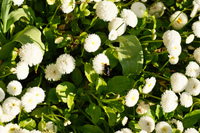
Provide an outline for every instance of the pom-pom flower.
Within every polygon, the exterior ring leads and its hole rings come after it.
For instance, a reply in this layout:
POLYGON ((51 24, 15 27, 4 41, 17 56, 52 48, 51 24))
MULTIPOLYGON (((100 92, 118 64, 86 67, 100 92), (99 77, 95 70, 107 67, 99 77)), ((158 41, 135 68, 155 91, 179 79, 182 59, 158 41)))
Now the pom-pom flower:
POLYGON ((33 43, 31 44, 32 43, 28 43, 24 45, 19 49, 19 54, 21 61, 22 61, 26 63, 30 66, 39 64, 39 62, 40 64, 43 58, 43 53, 40 47, 37 45, 33 43))
POLYGON ((183 124, 181 121, 174 119, 172 119, 170 123, 175 124, 178 130, 180 130, 182 133, 184 129, 183 124))
POLYGON ((149 78, 145 79, 146 83, 142 90, 144 94, 145 93, 146 94, 150 92, 150 90, 151 92, 154 87, 156 83, 156 78, 154 77, 149 78))
POLYGON ((123 9, 121 13, 121 17, 122 17, 125 23, 133 28, 137 25, 138 21, 137 16, 136 17, 135 13, 128 9, 123 9))
POLYGON ((156 132, 157 133, 172 133, 172 127, 166 122, 162 121, 158 123, 157 123, 155 128, 156 132))
POLYGON ((172 87, 172 89, 175 93, 182 92, 187 86, 188 80, 186 76, 184 74, 176 72, 177 73, 173 73, 170 78, 170 82, 172 87))
POLYGON ((155 127, 155 123, 153 119, 151 117, 147 116, 142 116, 139 121, 138 124, 141 129, 147 131, 148 132, 152 132, 153 131, 155 127))
POLYGON ((137 103, 139 99, 139 93, 137 89, 131 89, 127 94, 125 98, 125 102, 126 106, 131 107, 135 106, 136 102, 137 103))
POLYGON ((194 128, 187 128, 184 133, 200 133, 194 128))
POLYGON ((104 21, 111 21, 115 18, 116 18, 118 13, 118 9, 117 7, 113 2, 109 1, 101 1, 97 3, 96 9, 96 13, 98 17, 104 21))
POLYGON ((46 67, 45 72, 45 77, 46 79, 52 81, 50 80, 55 81, 61 80, 60 79, 62 75, 62 74, 57 68, 56 64, 50 64, 46 67))
POLYGON ((188 22, 188 18, 186 14, 182 12, 181 14, 181 11, 176 11, 175 13, 171 15, 170 20, 171 23, 172 21, 172 27, 177 30, 179 30, 188 22))
POLYGON ((19 125, 11 123, 7 123, 9 124, 6 124, 5 128, 7 129, 7 133, 19 133, 20 128, 19 125))
POLYGON ((153 15, 157 18, 161 17, 164 13, 164 11, 166 8, 163 3, 164 2, 156 2, 156 3, 152 5, 154 6, 151 6, 148 13, 151 15, 153 15))
POLYGON ((191 95, 187 92, 183 92, 180 97, 180 99, 181 105, 187 108, 191 106, 193 104, 193 100, 191 95))
POLYGON ((141 2, 136 2, 131 5, 131 10, 135 13, 138 18, 141 18, 145 17, 146 13, 146 6, 141 2))
POLYGON ((126 25, 123 20, 122 18, 116 17, 116 18, 112 20, 112 21, 108 23, 108 29, 109 31, 114 30, 118 31, 117 32, 117 35, 120 36, 123 34, 124 34, 124 33, 126 30, 126 25))
POLYGON ((27 112, 31 112, 32 110, 36 108, 37 104, 37 100, 35 96, 36 95, 31 94, 33 93, 27 92, 21 97, 22 105, 23 106, 25 111, 27 112))
POLYGON ((10 82, 9 83, 7 86, 7 92, 11 95, 16 96, 20 94, 21 94, 22 90, 22 86, 20 82, 16 80, 14 80, 10 82))
POLYGON ((84 48, 87 52, 94 52, 99 49, 99 48, 101 44, 101 40, 99 36, 95 34, 89 34, 87 38, 85 39, 84 48))
POLYGON ((15 5, 19 6, 23 4, 24 0, 13 0, 13 5, 15 5))
POLYGON ((164 112, 168 113, 171 112, 176 109, 176 108, 178 104, 178 98, 176 94, 172 91, 168 90, 167 90, 162 94, 161 98, 161 102, 160 103, 162 108, 164 112))
POLYGON ((4 90, 0 87, 0 102, 3 101, 4 97, 5 99, 5 94, 4 90))
POLYGON ((180 45, 181 43, 181 37, 179 33, 180 32, 178 32, 174 30, 166 30, 168 31, 164 32, 162 39, 163 38, 164 45, 167 46, 170 44, 174 44, 173 43, 177 45, 180 45))
POLYGON ((197 21, 192 24, 192 28, 194 35, 198 38, 200 38, 200 21, 197 21))
POLYGON ((180 44, 179 44, 174 43, 170 44, 166 46, 168 53, 172 56, 176 57, 180 55, 182 50, 182 48, 180 44))
POLYGON ((15 70, 14 74, 16 74, 18 80, 21 80, 26 79, 29 73, 29 68, 27 63, 23 62, 18 62, 15 70))
POLYGON ((200 46, 198 49, 197 47, 194 51, 193 55, 195 59, 199 64, 200 62, 200 46))
POLYGON ((198 77, 200 72, 200 68, 198 64, 196 62, 192 61, 190 61, 186 68, 186 72, 185 75, 196 78, 197 77, 198 77))
POLYGON ((70 74, 75 68, 75 60, 71 55, 67 54, 63 54, 59 56, 56 61, 56 65, 59 71, 63 74, 70 74))
POLYGON ((73 2, 71 5, 71 0, 64 0, 61 6, 62 11, 65 13, 69 13, 73 11, 75 7, 75 0, 73 0, 73 2))
POLYGON ((177 56, 168 55, 170 64, 174 65, 178 63, 179 59, 179 57, 177 56))
POLYGON ((149 108, 149 104, 145 104, 145 103, 146 102, 142 101, 138 104, 138 107, 136 109, 136 113, 141 114, 147 113, 147 112, 149 108))
POLYGON ((117 39, 118 35, 116 30, 114 29, 112 29, 109 34, 108 37, 108 39, 112 41, 117 39))
POLYGON ((200 91, 200 81, 198 79, 194 78, 190 78, 189 80, 188 78, 188 84, 185 90, 185 91, 194 96, 195 96, 199 95, 200 91))
POLYGON ((39 87, 34 87, 30 88, 26 91, 32 93, 32 95, 36 97, 36 101, 38 103, 36 104, 41 103, 43 102, 45 97, 45 93, 43 89, 39 87))
POLYGON ((93 67, 96 72, 96 73, 101 74, 103 74, 104 73, 105 65, 109 65, 109 61, 108 57, 104 54, 99 54, 96 56, 95 57, 93 60, 93 67))

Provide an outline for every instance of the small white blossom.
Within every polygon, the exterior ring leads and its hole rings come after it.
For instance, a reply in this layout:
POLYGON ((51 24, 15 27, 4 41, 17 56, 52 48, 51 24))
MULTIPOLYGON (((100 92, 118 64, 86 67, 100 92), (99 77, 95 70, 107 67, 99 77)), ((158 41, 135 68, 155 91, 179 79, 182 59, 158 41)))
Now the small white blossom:
POLYGON ((178 63, 179 59, 179 57, 178 56, 174 56, 168 55, 170 64, 174 65, 178 63))
POLYGON ((131 10, 135 13, 138 18, 141 18, 145 17, 146 13, 146 7, 143 3, 139 2, 134 2, 131 6, 131 10))
POLYGON ((200 38, 200 21, 197 21, 192 24, 192 28, 194 35, 198 38, 200 38))
POLYGON ((186 39, 186 44, 190 44, 194 39, 195 38, 194 34, 190 34, 186 39))
POLYGON ((131 89, 127 94, 125 98, 125 102, 126 106, 131 107, 135 106, 136 102, 137 103, 139 99, 139 93, 137 89, 131 89))
POLYGON ((157 18, 161 17, 164 13, 164 11, 166 8, 163 3, 164 2, 157 2, 151 6, 148 13, 151 15, 155 15, 156 19, 157 18))
POLYGON ((20 94, 21 94, 22 90, 22 86, 20 82, 16 80, 13 80, 12 82, 11 80, 7 86, 7 92, 11 95, 16 96, 20 94))
POLYGON ((60 79, 62 76, 62 74, 58 69, 56 65, 57 64, 50 64, 46 67, 45 72, 45 78, 50 81, 53 80, 51 81, 56 81, 60 80, 60 79))
POLYGON ((183 92, 180 97, 180 99, 181 105, 187 108, 191 106, 193 104, 193 100, 191 95, 187 92, 183 92))
POLYGON ((128 121, 128 117, 125 116, 122 120, 122 125, 125 126, 126 125, 128 121))
POLYGON ((2 102, 5 97, 5 93, 3 89, 0 87, 0 102, 2 102))
POLYGON ((155 128, 156 132, 157 133, 172 133, 172 127, 166 122, 162 121, 158 123, 157 123, 155 128))
POLYGON ((138 122, 139 127, 143 130, 144 130, 148 132, 152 132, 153 131, 155 127, 155 123, 153 119, 151 117, 147 116, 142 116, 138 122))
POLYGON ((194 51, 193 55, 195 59, 199 64, 200 62, 200 46, 198 49, 197 47, 194 51))
POLYGON ((19 6, 23 4, 24 0, 13 0, 13 5, 15 5, 19 6))
POLYGON ((18 98, 14 97, 7 97, 9 98, 5 99, 2 105, 3 112, 6 114, 14 116, 14 115, 18 115, 20 113, 21 109, 22 105, 21 107, 21 102, 18 98))
POLYGON ((200 81, 198 79, 194 78, 190 78, 189 80, 188 78, 188 84, 185 90, 187 92, 194 96, 195 96, 199 95, 200 91, 200 81))
POLYGON ((7 123, 9 124, 6 124, 5 128, 7 129, 8 133, 18 133, 20 129, 19 125, 11 123, 7 123))
POLYGON ((172 21, 172 26, 174 29, 179 30, 188 22, 188 18, 186 14, 183 12, 181 14, 181 11, 176 11, 175 13, 171 15, 170 20, 171 23, 172 21))
POLYGON ((151 92, 154 87, 156 83, 156 78, 154 77, 149 78, 145 79, 146 83, 142 90, 143 92, 143 93, 147 94, 147 93, 151 92))
POLYGON ((64 123, 64 127, 65 126, 71 125, 71 121, 70 120, 66 120, 64 123))
POLYGON ((48 5, 53 5, 54 4, 56 0, 47 0, 48 5))
POLYGON ((118 17, 116 17, 116 18, 109 22, 108 25, 108 29, 109 31, 114 30, 118 31, 117 32, 117 36, 119 36, 123 35, 126 30, 126 25, 123 19, 118 17))
POLYGON ((184 133, 200 133, 194 128, 187 128, 184 133))
POLYGON ((57 126, 51 121, 50 121, 46 123, 46 130, 50 130, 55 132, 56 133, 57 131, 57 126))
POLYGON ((134 12, 128 9, 123 9, 121 12, 121 16, 126 24, 132 27, 133 28, 137 25, 138 21, 138 19, 134 12))
POLYGON ((197 77, 198 77, 200 72, 200 68, 198 64, 196 62, 192 61, 190 61, 186 68, 186 72, 185 75, 196 78, 197 77))
POLYGON ((182 48, 180 44, 174 43, 170 43, 172 44, 168 44, 166 47, 169 54, 170 55, 176 57, 180 55, 182 50, 182 48))
POLYGON ((177 129, 181 131, 182 133, 184 129, 183 124, 181 121, 174 119, 173 120, 172 118, 171 123, 176 125, 177 129))
POLYGON ((18 80, 21 80, 26 79, 29 73, 29 68, 27 63, 23 62, 18 62, 16 67, 16 71, 13 73, 16 74, 18 80))
POLYGON ((108 39, 112 41, 117 39, 118 35, 116 30, 114 29, 112 29, 109 34, 108 37, 108 39))
POLYGON ((56 38, 54 42, 56 44, 58 44, 62 42, 64 38, 61 36, 60 36, 56 38))
POLYGON ((21 97, 22 105, 23 106, 25 111, 27 112, 31 112, 32 110, 36 108, 37 104, 37 100, 35 96, 31 93, 29 92, 27 92, 21 97))
POLYGON ((0 133, 7 133, 8 132, 7 128, 1 125, 0 126, 0 133))
POLYGON ((164 32, 162 39, 163 38, 164 45, 167 46, 171 44, 173 44, 180 45, 181 43, 181 37, 179 33, 180 32, 178 32, 174 30, 166 30, 168 31, 164 32))
POLYGON ((45 97, 45 93, 43 89, 39 87, 34 87, 30 88, 26 91, 32 93, 32 95, 36 97, 36 100, 37 104, 42 103, 43 102, 45 97))
POLYGON ((14 119, 16 115, 7 114, 3 113, 0 118, 0 121, 3 122, 9 122, 14 119))
POLYGON ((144 100, 143 102, 142 100, 138 105, 138 107, 136 109, 136 113, 141 114, 147 113, 148 110, 150 106, 148 105, 150 104, 145 104, 144 100))
POLYGON ((100 45, 101 45, 101 41, 100 37, 96 34, 89 34, 85 40, 84 47, 84 49, 88 52, 94 52, 99 49, 100 45))
POLYGON ((75 0, 73 0, 73 2, 71 5, 71 0, 64 0, 61 6, 62 11, 65 13, 69 13, 73 11, 75 7, 75 0))

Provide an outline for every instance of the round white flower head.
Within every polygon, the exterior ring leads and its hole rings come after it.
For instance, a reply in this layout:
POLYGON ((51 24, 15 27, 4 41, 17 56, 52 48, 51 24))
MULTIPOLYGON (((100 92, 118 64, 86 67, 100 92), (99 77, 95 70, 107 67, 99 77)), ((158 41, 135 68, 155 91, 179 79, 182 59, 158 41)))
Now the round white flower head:
POLYGON ((179 59, 179 57, 178 56, 174 56, 168 55, 170 64, 174 65, 178 63, 179 59))
POLYGON ((154 77, 149 78, 145 79, 146 83, 142 90, 143 92, 143 93, 147 94, 147 93, 151 92, 154 87, 156 83, 156 78, 154 77))
POLYGON ((172 133, 172 129, 170 125, 166 122, 162 121, 162 122, 157 123, 155 128, 156 132, 157 133, 172 133))
POLYGON ((123 131, 119 130, 117 131, 114 132, 116 133, 123 133, 123 131))
POLYGON ((5 99, 2 105, 3 112, 6 114, 11 115, 16 115, 20 113, 21 109, 21 102, 18 98, 14 97, 7 97, 9 98, 5 99))
POLYGON ((137 103, 139 99, 139 93, 137 89, 131 89, 127 94, 125 98, 125 102, 126 106, 131 107, 135 106, 136 102, 137 103))
POLYGON ((32 93, 32 95, 36 97, 36 101, 38 103, 36 104, 41 103, 43 102, 45 97, 45 93, 43 89, 39 87, 34 87, 30 88, 26 91, 32 93))
POLYGON ((185 75, 196 78, 197 77, 198 77, 200 72, 200 68, 198 64, 196 62, 192 61, 190 61, 186 68, 186 72, 185 75))
POLYGON ((108 37, 108 39, 112 41, 117 39, 118 35, 116 30, 114 29, 112 29, 109 34, 108 37))
POLYGON ((200 62, 200 46, 198 49, 197 47, 194 51, 193 55, 195 59, 199 64, 200 62))
POLYGON ((69 120, 65 120, 64 125, 65 126, 71 125, 71 121, 69 120))
POLYGON ((33 130, 29 132, 31 133, 43 133, 41 131, 33 129, 33 130))
POLYGON ((93 60, 93 67, 96 72, 96 73, 101 74, 103 74, 105 68, 105 64, 109 65, 109 61, 108 57, 104 54, 101 53, 101 54, 96 55, 94 59, 93 60))
POLYGON ((51 130, 56 133, 57 131, 57 126, 51 121, 50 121, 46 123, 46 128, 47 130, 51 130))
POLYGON ((47 0, 48 5, 53 5, 54 4, 56 0, 47 0))
POLYGON ((200 133, 194 128, 187 128, 184 133, 200 133))
POLYGON ((179 30, 188 22, 188 18, 186 14, 182 12, 181 14, 181 11, 176 11, 175 13, 171 15, 170 20, 171 23, 172 21, 172 27, 177 30, 179 30))
POLYGON ((124 133, 133 133, 131 129, 129 128, 123 128, 120 130, 124 133))
POLYGON ((170 45, 169 43, 166 47, 168 52, 171 56, 179 56, 181 54, 182 48, 180 44, 172 43, 170 45))
POLYGON ((0 107, 0 117, 4 114, 1 104, 0 107))
POLYGON ((142 116, 138 122, 139 127, 143 130, 144 130, 148 132, 152 132, 153 131, 155 127, 155 123, 153 119, 151 117, 147 116, 142 116))
POLYGON ((85 40, 84 47, 84 49, 88 52, 94 52, 99 49, 100 45, 101 45, 101 41, 100 37, 96 34, 89 34, 85 40))
POLYGON ((70 74, 75 68, 75 60, 71 55, 67 54, 63 54, 59 56, 56 61, 56 65, 59 71, 63 74, 70 74))
POLYGON ((151 6, 148 13, 151 15, 155 15, 156 19, 157 18, 161 17, 164 13, 164 11, 166 8, 163 3, 164 2, 155 2, 157 3, 153 4, 153 6, 151 6))
POLYGON ((198 79, 194 78, 190 78, 189 80, 188 78, 188 84, 185 90, 185 91, 194 96, 195 96, 199 95, 200 91, 200 81, 198 79))
POLYGON ((166 46, 170 44, 174 44, 172 43, 179 45, 181 44, 181 37, 179 33, 180 32, 178 32, 174 30, 166 30, 168 31, 164 32, 162 39, 163 38, 164 45, 166 46))
POLYGON ((193 104, 193 100, 191 95, 187 92, 183 92, 180 97, 180 99, 181 105, 187 108, 191 106, 193 104))
POLYGON ((32 110, 36 108, 37 104, 37 100, 35 96, 31 93, 29 92, 27 92, 21 97, 22 105, 23 106, 25 111, 27 112, 31 112, 32 110))
POLYGON ((147 131, 143 130, 142 130, 138 133, 149 133, 147 131))
POLYGON ((18 133, 20 129, 19 125, 11 123, 9 123, 5 125, 5 129, 6 128, 8 133, 18 133))
POLYGON ((22 90, 22 86, 20 82, 16 80, 14 80, 10 82, 9 83, 7 86, 7 92, 11 95, 16 96, 20 94, 21 94, 22 90))
POLYGON ((16 115, 6 114, 4 112, 0 118, 0 121, 3 122, 9 122, 14 119, 16 115))
POLYGON ((19 6, 23 4, 24 0, 13 0, 13 5, 15 5, 19 6))
POLYGON ((0 87, 0 102, 3 101, 4 97, 5 99, 5 94, 4 90, 0 87))
POLYGON ((181 131, 182 133, 184 129, 183 124, 181 121, 174 119, 173 120, 172 118, 171 123, 176 125, 177 129, 181 131))
POLYGON ((129 9, 123 9, 121 13, 121 17, 122 17, 125 23, 133 28, 137 25, 138 21, 138 19, 134 12, 129 9))
POLYGON ((109 31, 113 30, 113 29, 117 31, 117 35, 120 36, 123 34, 124 34, 124 33, 126 30, 126 25, 123 20, 122 18, 116 17, 116 18, 112 20, 112 21, 108 23, 108 29, 109 31))
POLYGON ((198 38, 200 38, 200 21, 197 21, 192 24, 192 28, 194 35, 198 38))
POLYGON ((16 75, 18 80, 21 80, 26 79, 29 73, 29 68, 27 63, 23 62, 18 62, 16 67, 16 71, 14 72, 16 75))
POLYGON ((199 12, 200 8, 200 1, 198 0, 193 0, 193 4, 192 2, 193 6, 193 8, 191 12, 190 17, 195 17, 195 16, 198 10, 199 12))
POLYGON ((0 132, 3 133, 8 133, 8 132, 7 128, 1 125, 0 126, 0 132))
POLYGON ((41 62, 43 58, 43 52, 39 46, 33 43, 31 44, 32 43, 28 43, 24 45, 19 49, 19 54, 21 61, 25 62, 26 63, 31 67, 32 65, 36 65, 40 63, 41 63, 41 62))
POLYGON ((122 125, 125 126, 126 125, 128 121, 128 117, 126 115, 122 120, 122 125))
POLYGON ((136 111, 138 114, 142 114, 147 113, 147 112, 149 108, 149 104, 145 104, 144 100, 143 102, 142 100, 138 105, 137 109, 136 107, 136 111))
POLYGON ((64 38, 65 37, 60 36, 56 38, 54 42, 54 43, 58 44, 62 42, 64 38))
POLYGON ((50 64, 46 67, 45 72, 45 78, 50 81, 53 80, 51 81, 56 81, 60 80, 61 76, 62 78, 62 73, 58 70, 56 64, 50 64))
POLYGON ((194 39, 195 38, 194 34, 190 34, 186 39, 186 44, 190 44, 194 39))
POLYGON ((21 129, 20 127, 19 132, 20 133, 30 133, 30 131, 26 129, 21 129))
POLYGON ((102 2, 98 2, 96 8, 96 13, 98 17, 104 21, 111 21, 115 18, 116 18, 118 13, 118 9, 117 7, 113 2, 109 1, 100 1, 102 2))
POLYGON ((146 16, 146 6, 141 2, 134 2, 131 6, 131 10, 135 13, 138 18, 142 18, 146 16))
POLYGON ((170 78, 170 82, 172 87, 172 90, 176 93, 181 92, 187 87, 188 81, 187 77, 183 74, 178 72, 176 72, 172 74, 170 78))
POLYGON ((69 13, 73 11, 75 7, 75 0, 73 0, 73 2, 71 5, 71 0, 64 0, 61 6, 62 11, 65 13, 69 13))
POLYGON ((174 111, 176 108, 178 104, 178 98, 176 94, 172 91, 168 90, 167 90, 162 94, 161 98, 161 102, 160 103, 164 112, 168 113, 174 111))

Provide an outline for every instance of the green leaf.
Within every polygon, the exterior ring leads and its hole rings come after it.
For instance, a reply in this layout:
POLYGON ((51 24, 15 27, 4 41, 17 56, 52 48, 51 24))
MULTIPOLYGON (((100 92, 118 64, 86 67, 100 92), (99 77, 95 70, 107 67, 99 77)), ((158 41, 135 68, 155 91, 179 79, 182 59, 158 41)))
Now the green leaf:
POLYGON ((116 49, 112 48, 109 48, 103 51, 103 52, 109 59, 110 63, 110 67, 111 69, 115 67, 118 63, 119 62, 118 59, 118 51, 117 53, 116 49))
POLYGON ((6 31, 6 28, 7 24, 8 16, 10 9, 10 8, 12 4, 12 0, 3 0, 1 8, 1 18, 3 22, 3 33, 7 32, 6 31))
POLYGON ((130 84, 130 80, 126 77, 122 76, 116 76, 114 77, 108 81, 108 87, 107 91, 109 92, 113 92, 118 94, 124 91, 129 88, 130 84))
POLYGON ((54 104, 58 104, 58 99, 56 94, 56 90, 57 89, 54 88, 50 89, 50 90, 48 94, 48 97, 49 101, 50 101, 54 104))
POLYGON ((80 83, 81 83, 83 78, 82 79, 82 75, 81 72, 79 68, 75 68, 72 73, 71 76, 72 74, 72 80, 77 87, 80 83))
POLYGON ((121 101, 111 101, 110 103, 109 101, 109 106, 117 112, 122 113, 124 110, 125 109, 124 106, 121 101))
POLYGON ((59 98, 63 101, 61 102, 67 103, 68 108, 71 109, 74 105, 75 92, 75 88, 74 84, 73 84, 69 82, 64 82, 62 83, 58 85, 57 84, 56 91, 57 93, 59 98))
POLYGON ((87 125, 82 126, 81 128, 81 132, 84 133, 95 133, 93 132, 98 133, 103 133, 103 132, 98 126, 90 125, 87 124, 87 125))
POLYGON ((48 114, 48 107, 44 106, 45 107, 38 107, 34 110, 33 111, 31 114, 31 116, 34 116, 36 118, 40 118, 42 115, 42 113, 47 114, 48 114))
POLYGON ((183 119, 182 121, 184 128, 192 127, 193 125, 197 123, 197 122, 200 118, 200 110, 195 110, 191 112, 186 114, 183 119))
POLYGON ((108 117, 108 120, 109 126, 114 126, 117 120, 117 117, 115 112, 112 108, 105 106, 103 108, 108 117))
POLYGON ((72 31, 73 33, 78 34, 80 30, 79 27, 78 22, 75 20, 74 19, 71 23, 72 31))
POLYGON ((94 82, 95 84, 95 82, 98 78, 99 76, 92 67, 92 65, 88 63, 86 63, 85 66, 85 75, 89 81, 90 82, 94 82))
POLYGON ((88 5, 88 3, 86 2, 82 3, 81 3, 80 7, 80 11, 84 11, 88 5))
POLYGON ((22 128, 24 128, 28 130, 32 130, 35 129, 36 125, 35 119, 34 121, 32 118, 28 118, 28 119, 21 121, 20 120, 19 126, 22 128))
POLYGON ((160 119, 163 115, 163 111, 161 106, 159 104, 158 106, 157 104, 155 113, 158 119, 160 119))
POLYGON ((120 44, 120 47, 117 47, 116 49, 118 52, 118 58, 123 70, 123 75, 126 76, 133 75, 137 75, 141 72, 143 65, 143 53, 141 45, 139 41, 136 36, 132 35, 127 35, 125 36, 121 36, 117 38, 117 42, 121 43, 120 44))
POLYGON ((106 90, 107 88, 107 84, 104 80, 103 78, 99 77, 96 82, 96 89, 97 93, 101 94, 101 92, 106 90))
POLYGON ((38 125, 38 127, 39 131, 43 131, 46 130, 46 122, 43 120, 41 120, 38 125))
POLYGON ((92 122, 95 123, 96 123, 100 120, 101 112, 101 108, 93 103, 91 103, 88 108, 85 109, 86 112, 89 116, 90 114, 91 119, 92 117, 92 122))

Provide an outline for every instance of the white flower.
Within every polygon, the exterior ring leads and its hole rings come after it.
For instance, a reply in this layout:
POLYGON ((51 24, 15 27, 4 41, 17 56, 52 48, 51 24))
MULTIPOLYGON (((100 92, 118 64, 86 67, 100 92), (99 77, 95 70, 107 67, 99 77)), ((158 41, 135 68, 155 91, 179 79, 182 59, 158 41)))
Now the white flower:
POLYGON ((117 7, 113 2, 109 1, 100 1, 102 2, 98 2, 96 8, 96 13, 98 17, 104 21, 111 21, 116 17, 117 17, 118 12, 118 8, 117 7))
POLYGON ((132 27, 133 28, 137 25, 138 21, 138 19, 134 12, 128 9, 123 9, 121 12, 121 16, 126 24, 132 27))
POLYGON ((3 113, 0 118, 0 121, 3 122, 9 122, 14 119, 16 115, 7 114, 3 113))
POLYGON ((41 131, 37 130, 33 129, 35 130, 30 131, 30 133, 43 133, 41 131))
POLYGON ((194 34, 190 34, 186 39, 186 44, 190 44, 194 39, 195 38, 194 34))
POLYGON ((200 72, 200 68, 198 64, 196 62, 192 61, 190 61, 186 68, 186 72, 185 75, 196 78, 197 77, 198 77, 200 72))
POLYGON ((112 41, 117 39, 118 35, 116 30, 114 29, 112 29, 109 34, 108 37, 108 39, 112 41))
POLYGON ((156 78, 154 77, 149 78, 145 79, 146 83, 142 90, 143 92, 143 93, 147 94, 147 93, 151 92, 154 87, 156 83, 156 78))
POLYGON ((5 99, 5 94, 4 90, 0 87, 0 102, 3 101, 4 97, 5 99))
POLYGON ((61 6, 62 11, 65 13, 69 13, 73 11, 75 7, 75 0, 73 0, 73 3, 71 3, 71 0, 64 0, 61 6))
POLYGON ((23 106, 25 111, 27 112, 31 112, 32 110, 36 108, 37 104, 37 100, 35 96, 31 93, 29 92, 27 92, 21 97, 22 105, 23 106))
POLYGON ((197 21, 192 24, 192 28, 194 35, 198 38, 200 38, 200 21, 197 21))
POLYGON ((188 81, 187 77, 183 74, 178 72, 176 72, 172 74, 170 78, 170 82, 172 87, 172 89, 175 93, 182 92, 187 86, 188 81))
POLYGON ((27 63, 23 62, 18 62, 16 67, 16 71, 14 72, 16 75, 18 80, 21 80, 26 79, 29 73, 29 68, 27 63))
POLYGON ((120 36, 123 34, 124 34, 124 33, 126 30, 126 25, 123 20, 122 18, 116 17, 116 18, 112 20, 112 21, 108 23, 108 29, 109 31, 113 30, 113 29, 117 31, 117 35, 120 36))
POLYGON ((131 107, 135 106, 136 102, 137 103, 139 99, 139 93, 137 89, 131 89, 127 94, 125 98, 125 102, 126 106, 131 107))
POLYGON ((182 133, 184 129, 183 124, 181 121, 174 119, 173 120, 172 118, 171 123, 176 125, 177 129, 181 131, 182 133))
POLYGON ((4 114, 1 104, 0 107, 0 117, 4 114))
POLYGON ((149 108, 149 104, 145 104, 145 102, 143 101, 141 101, 136 109, 136 111, 138 114, 142 114, 147 113, 147 112, 149 108))
POLYGON ((164 13, 164 11, 166 8, 163 3, 164 2, 155 2, 157 3, 153 4, 153 6, 151 6, 148 13, 151 15, 155 15, 156 19, 157 18, 161 17, 164 13))
POLYGON ((176 57, 180 55, 182 50, 182 48, 180 44, 174 43, 170 43, 172 44, 168 44, 166 47, 168 52, 171 56, 175 56, 176 57))
POLYGON ((51 81, 56 81, 60 80, 61 76, 62 78, 62 73, 58 70, 56 64, 50 64, 46 67, 45 72, 45 78, 50 81, 53 80, 51 81))
POLYGON ((3 112, 6 114, 11 115, 16 115, 20 113, 21 109, 21 102, 18 98, 14 97, 7 97, 9 98, 5 99, 2 105, 3 112))
POLYGON ((9 124, 6 124, 5 128, 7 129, 8 133, 18 133, 20 129, 19 125, 11 123, 7 123, 9 124))
POLYGON ((70 120, 66 120, 64 123, 64 127, 65 126, 71 125, 71 121, 70 120))
POLYGON ((171 112, 176 109, 176 108, 178 104, 178 98, 176 94, 172 91, 168 90, 167 90, 162 94, 161 98, 161 102, 160 103, 164 112, 168 113, 171 112))
POLYGON ((129 128, 123 128, 120 130, 124 133, 133 133, 131 129, 129 128))
POLYGON ((171 23, 172 21, 172 27, 177 30, 179 30, 188 22, 188 18, 186 14, 182 12, 181 14, 181 11, 176 11, 175 13, 171 15, 170 20, 171 23))
POLYGON ((46 129, 48 130, 52 130, 56 133, 57 131, 57 126, 51 121, 50 121, 46 123, 46 129))
POLYGON ((13 5, 15 5, 19 6, 23 4, 24 0, 13 0, 13 5))
POLYGON ((178 56, 174 56, 168 55, 170 64, 174 65, 178 63, 179 59, 179 57, 178 56))
POLYGON ((20 94, 21 94, 22 90, 22 86, 20 82, 16 80, 13 80, 12 82, 11 80, 7 86, 7 92, 11 95, 16 96, 20 94))
POLYGON ((19 50, 19 54, 21 61, 25 62, 26 63, 31 67, 32 65, 36 65, 40 63, 41 63, 41 62, 43 58, 43 52, 39 46, 33 43, 31 44, 32 43, 28 43, 24 45, 22 45, 22 46, 19 50))
POLYGON ((42 103, 43 102, 45 97, 45 93, 43 89, 39 87, 34 87, 30 88, 26 91, 32 93, 33 97, 34 95, 37 103, 37 104, 40 103, 42 103))
POLYGON ((54 4, 56 0, 47 0, 48 5, 53 5, 54 4))
POLYGON ((138 124, 141 129, 147 131, 148 132, 152 132, 153 131, 155 127, 155 123, 153 119, 151 117, 147 116, 142 116, 139 121, 138 124))
POLYGON ((128 117, 125 116, 122 120, 122 125, 125 126, 126 125, 128 121, 128 117))
POLYGON ((198 49, 197 47, 194 51, 193 55, 195 59, 199 64, 200 62, 200 46, 198 49))
POLYGON ((194 96, 195 96, 199 95, 200 91, 200 81, 198 79, 194 78, 190 78, 189 80, 188 78, 188 84, 185 90, 187 92, 194 96))
POLYGON ((136 2, 131 5, 131 10, 135 13, 138 18, 142 18, 145 17, 146 13, 146 6, 142 3, 140 2, 136 2))
POLYGON ((138 133, 149 133, 147 131, 143 130, 142 130, 138 133))
POLYGON ((19 129, 19 133, 30 133, 30 131, 26 129, 19 129))
POLYGON ((193 0, 193 8, 191 12, 190 17, 195 17, 196 14, 199 9, 200 5, 200 4, 199 0, 193 0))
POLYGON ((200 133, 194 128, 187 128, 184 133, 200 133))
POLYGON ((59 56, 56 61, 56 65, 59 71, 63 74, 70 74, 75 68, 75 60, 71 55, 67 54, 63 54, 59 56))
POLYGON ((180 45, 181 43, 181 37, 179 33, 180 32, 178 32, 174 30, 166 30, 168 31, 164 32, 162 39, 163 38, 164 45, 167 46, 170 44, 175 44, 180 45))
POLYGON ((187 108, 191 106, 193 104, 193 100, 191 95, 187 92, 183 92, 180 97, 180 99, 181 105, 187 108))
POLYGON ((158 123, 157 124, 155 128, 156 132, 157 133, 172 133, 172 129, 170 125, 167 123, 163 121, 158 123))
POLYGON ((94 59, 93 60, 93 67, 96 72, 96 73, 101 74, 103 74, 105 68, 105 64, 109 65, 109 61, 108 57, 104 54, 101 53, 101 54, 96 55, 94 59))
POLYGON ((94 52, 99 49, 100 45, 101 45, 101 41, 100 37, 96 34, 89 34, 85 40, 84 47, 84 49, 88 52, 94 52))
POLYGON ((62 42, 64 38, 61 36, 59 37, 57 37, 54 42, 54 43, 58 44, 62 42))
POLYGON ((8 132, 7 128, 1 125, 0 126, 0 133, 8 133, 8 132))

